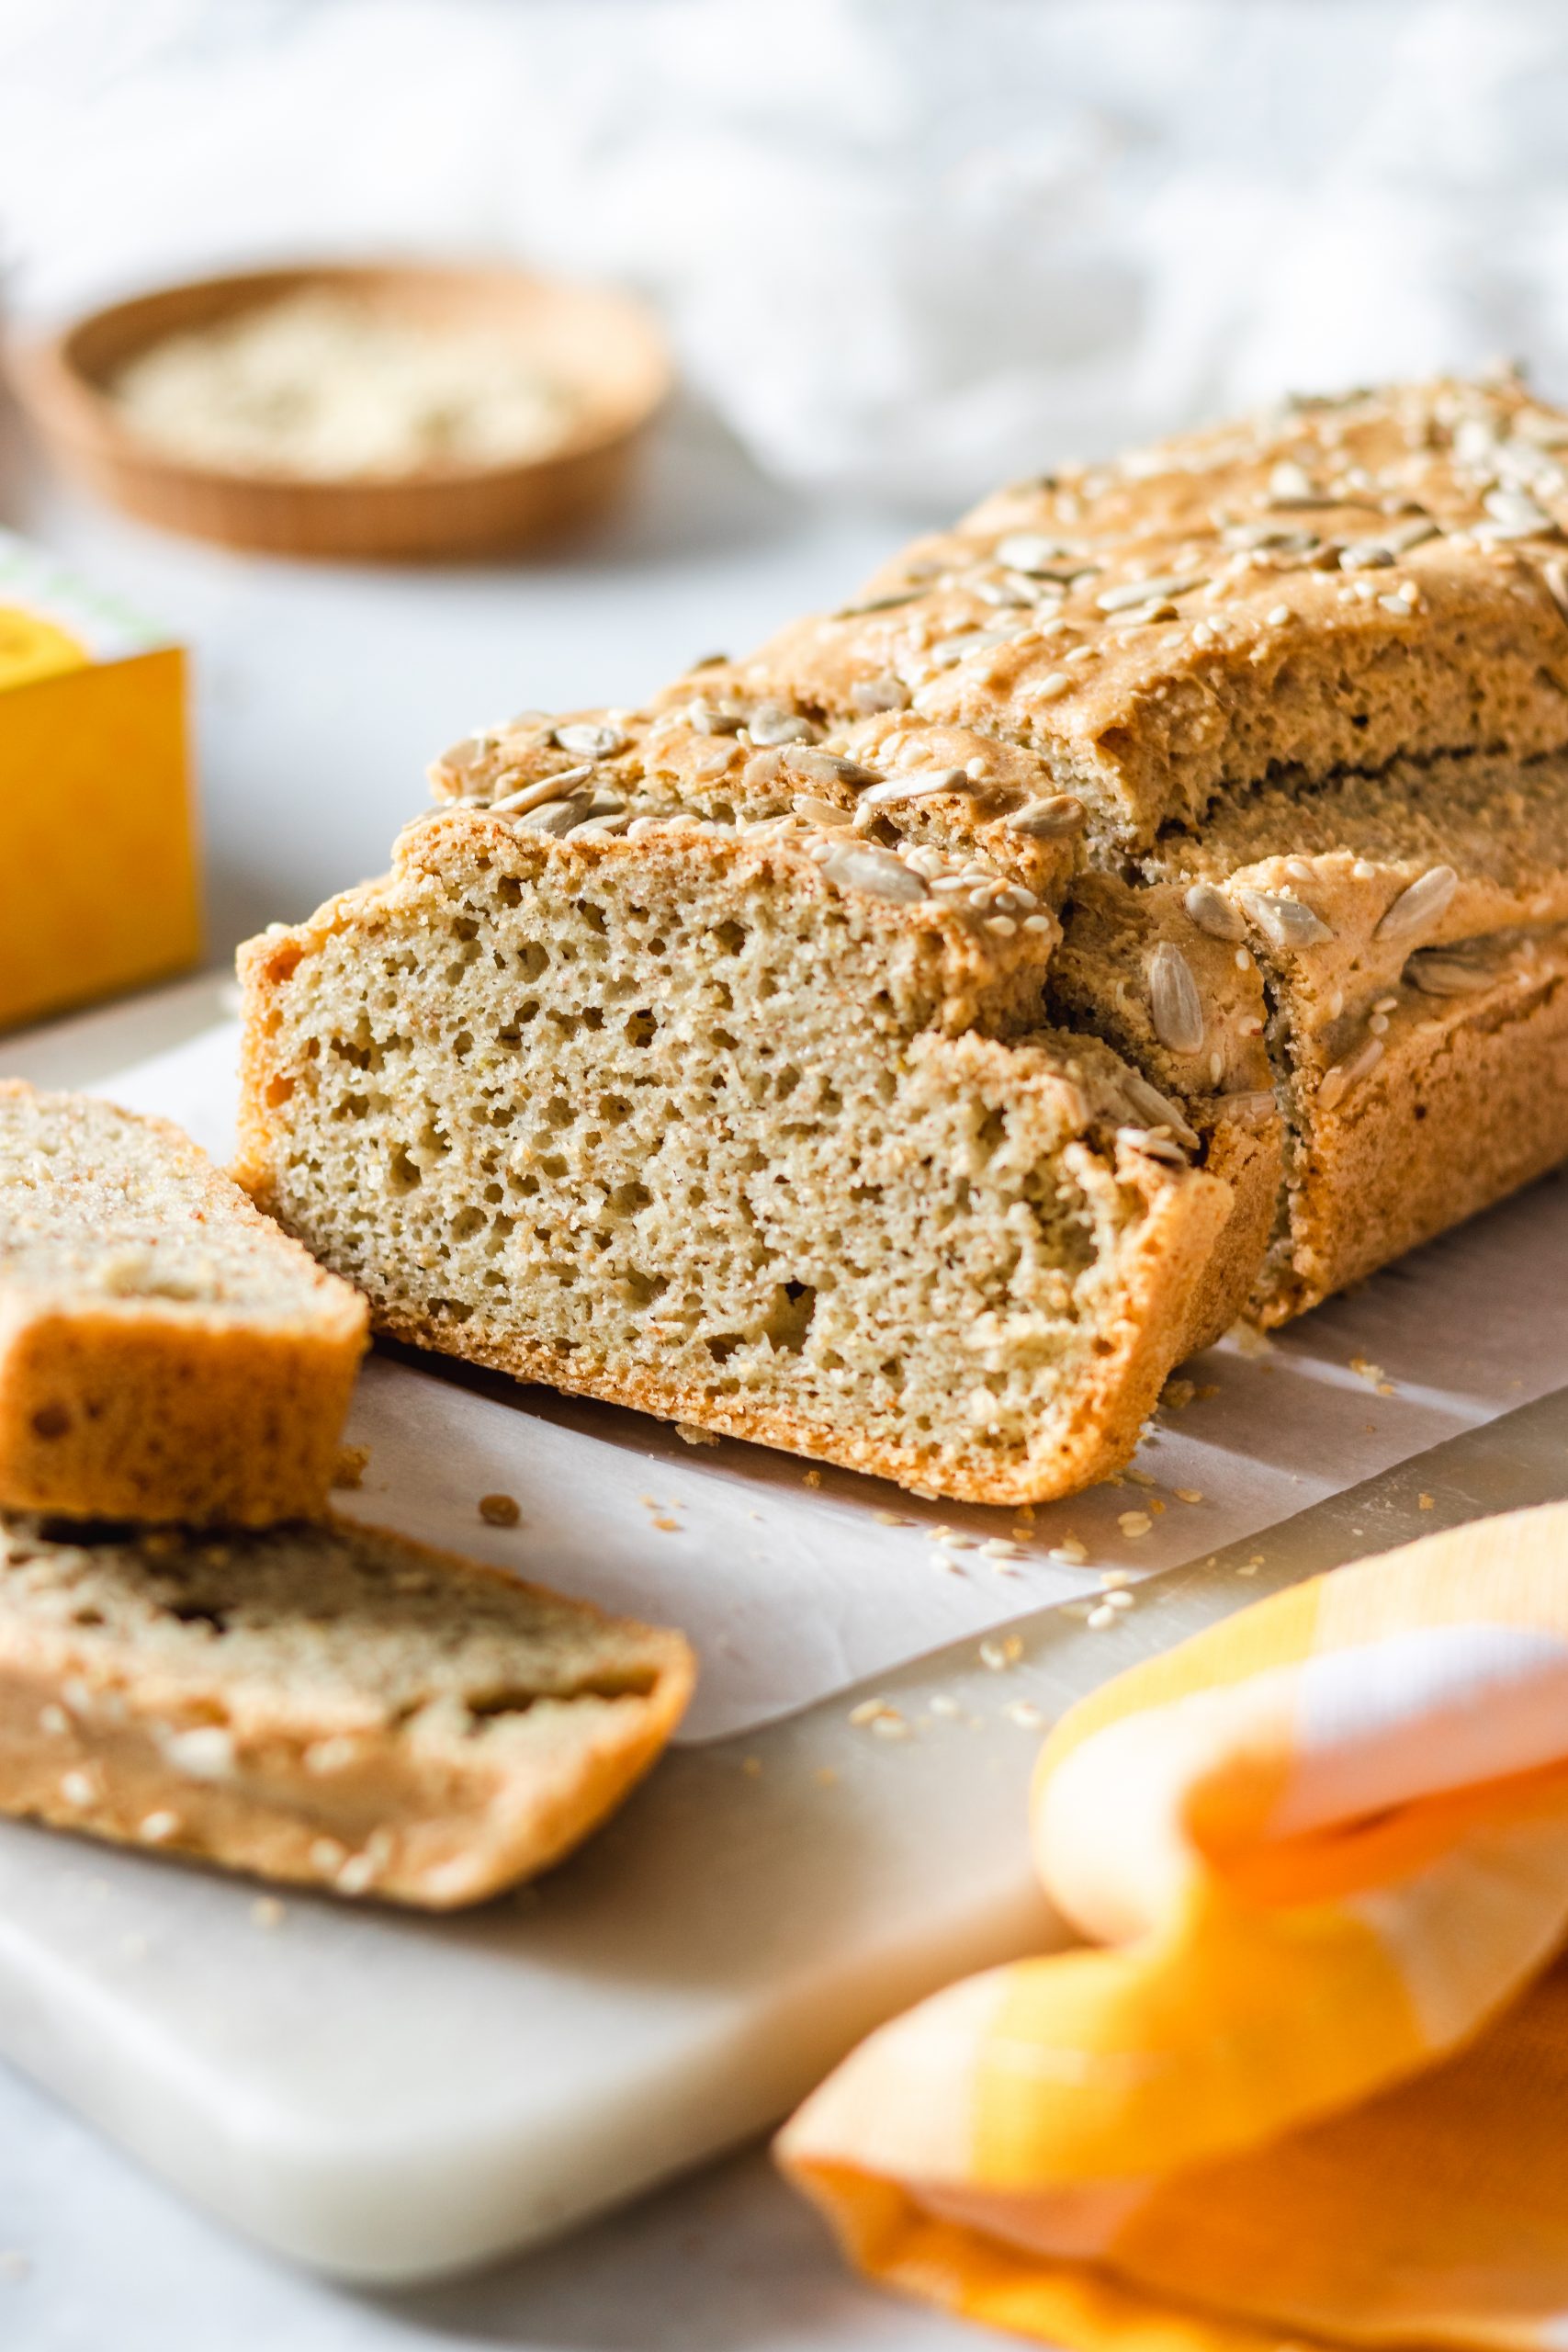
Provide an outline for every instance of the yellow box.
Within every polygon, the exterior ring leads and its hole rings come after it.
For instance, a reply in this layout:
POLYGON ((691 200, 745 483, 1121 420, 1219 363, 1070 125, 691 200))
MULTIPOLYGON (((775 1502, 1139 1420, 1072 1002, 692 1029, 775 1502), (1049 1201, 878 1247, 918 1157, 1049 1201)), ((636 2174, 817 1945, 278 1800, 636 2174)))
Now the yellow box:
POLYGON ((183 653, 112 600, 101 597, 42 551, 0 529, 0 1030, 190 967, 200 953, 200 931, 183 653))

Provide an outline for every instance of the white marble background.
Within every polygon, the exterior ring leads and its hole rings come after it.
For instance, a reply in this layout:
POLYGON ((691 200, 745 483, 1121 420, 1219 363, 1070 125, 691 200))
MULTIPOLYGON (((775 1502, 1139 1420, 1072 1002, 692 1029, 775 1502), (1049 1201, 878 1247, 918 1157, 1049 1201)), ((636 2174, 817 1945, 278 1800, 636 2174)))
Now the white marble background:
MULTIPOLYGON (((715 640, 741 645, 857 576, 914 511, 942 513, 1015 467, 1085 453, 1279 390, 1525 352, 1549 389, 1568 390, 1568 8, 1529 0, 0 0, 0 262, 6 307, 23 321, 188 267, 312 251, 492 250, 637 282, 666 307, 692 387, 635 510, 557 562, 447 576, 303 571, 157 540, 62 496, 0 445, 0 512, 162 614, 196 649, 213 949, 378 865, 394 825, 419 801, 421 756, 495 708, 639 695, 715 640)), ((351 2296, 289 2273, 193 2214, 17 2079, 0 2075, 0 2345, 14 2352, 436 2352, 483 2345, 556 2352, 942 2352, 986 2340, 859 2289, 757 2158, 722 2168, 493 2278, 407 2298, 351 2296)))

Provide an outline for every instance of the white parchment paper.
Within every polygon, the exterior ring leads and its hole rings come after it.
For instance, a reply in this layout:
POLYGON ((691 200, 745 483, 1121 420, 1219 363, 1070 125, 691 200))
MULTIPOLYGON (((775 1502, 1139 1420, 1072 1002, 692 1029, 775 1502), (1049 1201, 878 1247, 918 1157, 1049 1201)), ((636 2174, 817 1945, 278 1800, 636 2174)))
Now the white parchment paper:
MULTIPOLYGON (((1226 1341, 1184 1368, 1193 1401, 1158 1414, 1129 1476, 1033 1512, 920 1502, 881 1482, 732 1441, 693 1448, 652 1419, 446 1364, 377 1355, 360 1381, 348 1436, 371 1453, 362 1489, 338 1497, 344 1510, 426 1541, 453 1546, 612 1608, 681 1625, 698 1645, 704 1669, 683 1738, 738 1735, 967 1634, 983 1635, 1041 1606, 1096 1596, 1107 1568, 1142 1578, 1262 1530, 1412 1455, 1568 1383, 1568 1176, 1551 1178, 1302 1320, 1263 1348, 1226 1341), (494 1530, 479 1519, 478 1498, 499 1491, 519 1503, 518 1527, 494 1530)), ((220 1158, 231 1151, 236 1030, 228 1024, 106 1080, 98 1091, 130 1107, 173 1116, 220 1158)))

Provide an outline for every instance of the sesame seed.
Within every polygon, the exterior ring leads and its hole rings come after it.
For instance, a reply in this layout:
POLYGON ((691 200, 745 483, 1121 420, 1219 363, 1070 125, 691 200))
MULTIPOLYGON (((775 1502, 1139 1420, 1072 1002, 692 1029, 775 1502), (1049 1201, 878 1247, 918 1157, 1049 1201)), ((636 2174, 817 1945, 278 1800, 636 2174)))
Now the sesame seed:
POLYGON ((1057 1544, 1050 1548, 1049 1556, 1057 1563, 1071 1566, 1081 1566, 1087 1562, 1089 1555, 1086 1546, 1076 1536, 1069 1534, 1057 1544))
POLYGON ((141 1841, 152 1844, 164 1842, 176 1833, 181 1826, 179 1816, 172 1811, 161 1810, 148 1814, 139 1824, 137 1835, 141 1841))
POLYGON ((1277 627, 1285 624, 1291 617, 1291 607, 1284 604, 1279 604, 1270 608, 1265 616, 1269 625, 1277 627))
POLYGON ((1147 1513, 1136 1510, 1131 1510, 1119 1515, 1118 1523, 1124 1536, 1131 1540, 1142 1538, 1152 1531, 1153 1521, 1147 1513))
POLYGON ((1086 1623, 1091 1629, 1103 1630, 1117 1623, 1117 1612, 1107 1603, 1100 1603, 1089 1611, 1086 1623))
POLYGON ((1023 1656, 1023 1642, 1017 1634, 987 1637, 979 1644, 978 1654, 981 1663, 993 1671, 1002 1671, 1017 1662, 1023 1656))
POLYGON ((84 1808, 92 1804, 96 1794, 96 1785, 94 1776, 86 1770, 76 1770, 66 1772, 62 1777, 60 1783, 61 1793, 66 1803, 73 1806, 84 1808))
POLYGON ((1008 1719, 1021 1727, 1028 1729, 1039 1728, 1045 1720, 1039 1708, 1027 1700, 1010 1702, 1003 1711, 1008 1719))
POLYGON ((1173 1490, 1177 1499, 1186 1504, 1194 1505, 1201 1503, 1204 1498, 1201 1490, 1192 1488, 1178 1487, 1173 1490))
POLYGON ((932 1696, 929 1703, 931 1713, 934 1715, 945 1718, 956 1718, 962 1712, 959 1702, 947 1692, 938 1692, 932 1696))

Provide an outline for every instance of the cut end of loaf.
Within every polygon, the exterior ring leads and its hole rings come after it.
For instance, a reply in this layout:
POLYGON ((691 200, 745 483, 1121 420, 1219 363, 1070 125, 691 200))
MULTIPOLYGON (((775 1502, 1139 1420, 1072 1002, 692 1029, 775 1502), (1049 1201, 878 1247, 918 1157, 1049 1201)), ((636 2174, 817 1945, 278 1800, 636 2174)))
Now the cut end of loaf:
POLYGON ((1191 1168, 1160 1098, 1103 1046, 1037 1028, 1044 942, 926 893, 885 895, 877 869, 813 860, 812 846, 674 827, 637 841, 520 838, 502 820, 468 810, 411 830, 391 880, 248 951, 243 1179, 269 1211, 369 1294, 380 1329, 519 1374, 874 1472, 930 1491, 1005 1501, 1064 1493, 1124 1458, 1187 1337, 1202 1265, 1231 1205, 1230 1188, 1191 1168))

